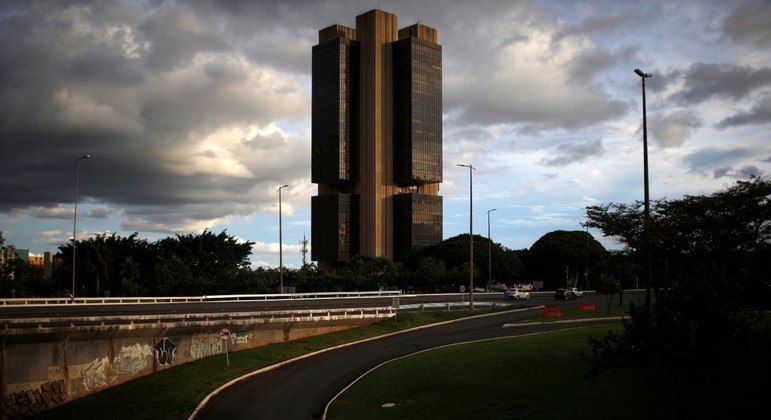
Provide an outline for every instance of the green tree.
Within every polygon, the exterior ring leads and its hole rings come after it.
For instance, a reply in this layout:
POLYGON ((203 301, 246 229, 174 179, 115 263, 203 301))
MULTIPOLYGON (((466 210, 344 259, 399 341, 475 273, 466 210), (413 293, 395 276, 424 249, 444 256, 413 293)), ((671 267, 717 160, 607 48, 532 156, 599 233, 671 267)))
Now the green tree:
POLYGON ((440 291, 440 286, 446 277, 447 273, 444 262, 432 257, 426 257, 419 261, 416 269, 409 274, 410 281, 408 287, 418 291, 429 292, 436 292, 440 291))
POLYGON ((537 240, 530 249, 528 256, 527 274, 530 279, 543 281, 545 289, 552 289, 568 286, 579 286, 582 282, 584 287, 593 283, 597 277, 597 268, 603 260, 607 258, 609 254, 605 248, 586 231, 566 231, 558 230, 546 234, 537 240))
MULTIPOLYGON (((403 261, 407 273, 414 273, 419 267, 422 260, 429 257, 443 263, 448 275, 437 286, 438 291, 456 291, 460 284, 461 273, 465 270, 466 276, 462 283, 468 287, 469 245, 469 234, 462 234, 445 240, 438 244, 416 250, 406 256, 403 261)), ((503 282, 511 284, 521 281, 524 271, 524 267, 516 252, 494 242, 491 249, 492 261, 492 276, 493 282, 503 282)), ((475 287, 484 287, 488 282, 488 239, 475 234, 474 239, 474 271, 475 287)))
POLYGON ((346 262, 342 268, 337 273, 341 281, 342 290, 353 291, 362 291, 385 290, 394 288, 398 284, 399 268, 398 263, 386 258, 380 257, 373 257, 366 255, 361 255, 353 258, 346 262))
POLYGON ((216 235, 205 229, 202 234, 187 234, 163 239, 155 243, 154 248, 158 257, 168 258, 175 256, 189 269, 192 276, 191 282, 180 286, 184 288, 181 292, 187 294, 211 294, 232 291, 232 285, 239 270, 249 267, 250 263, 249 258, 253 242, 242 242, 223 231, 216 235))
MULTIPOLYGON (((154 263, 149 244, 135 232, 126 237, 115 234, 99 234, 87 239, 78 241, 77 247, 76 288, 76 296, 98 296, 108 295, 118 296, 133 295, 148 291, 143 286, 142 282, 150 278, 154 263)), ((58 284, 67 284, 66 279, 70 278, 72 271, 72 243, 59 246, 57 257, 61 257, 64 263, 54 275, 58 284)))
MULTIPOLYGON (((771 302, 771 284, 768 279, 771 241, 771 182, 763 178, 753 178, 711 195, 687 196, 678 200, 657 200, 652 208, 651 238, 654 264, 654 283, 667 286, 658 295, 650 310, 630 305, 631 321, 626 323, 622 335, 609 334, 603 340, 592 340, 593 356, 590 360, 590 369, 595 372, 611 367, 635 365, 663 367, 671 373, 679 393, 679 412, 683 417, 687 411, 688 393, 696 386, 707 388, 725 379, 722 372, 713 369, 740 360, 762 361, 768 369, 767 351, 757 346, 768 333, 767 328, 757 328, 771 302)), ((587 208, 587 225, 601 229, 605 235, 614 237, 635 252, 642 247, 639 223, 641 219, 638 206, 612 204, 587 208)))

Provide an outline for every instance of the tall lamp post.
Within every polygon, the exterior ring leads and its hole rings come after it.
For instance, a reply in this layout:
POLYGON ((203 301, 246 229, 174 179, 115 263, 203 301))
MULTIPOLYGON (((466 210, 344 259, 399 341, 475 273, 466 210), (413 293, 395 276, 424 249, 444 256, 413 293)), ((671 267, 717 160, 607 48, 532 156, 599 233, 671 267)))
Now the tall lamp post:
POLYGON ((283 285, 283 252, 282 229, 282 196, 281 189, 288 187, 288 183, 278 188, 279 198, 279 245, 280 263, 279 267, 280 277, 280 294, 283 294, 284 290, 283 285))
POLYGON ((457 166, 469 168, 469 206, 470 210, 469 225, 470 251, 470 273, 469 277, 470 281, 470 297, 469 295, 470 310, 474 311, 474 283, 473 248, 473 170, 476 170, 472 164, 457 164, 457 166))
POLYGON ((650 211, 649 192, 648 158, 647 135, 647 125, 646 98, 645 79, 653 76, 653 73, 645 73, 639 69, 635 69, 634 72, 641 77, 642 85, 643 124, 643 150, 644 180, 644 234, 645 236, 644 241, 646 249, 647 259, 647 265, 645 278, 646 280, 646 295, 645 306, 647 311, 650 312, 651 306, 651 266, 651 256, 649 232, 650 211))
POLYGON ((76 280, 76 258, 77 236, 76 238, 77 230, 77 213, 78 197, 79 175, 79 169, 80 161, 85 159, 92 158, 87 154, 80 157, 75 161, 76 171, 75 196, 74 205, 73 234, 72 268, 72 288, 71 292, 73 299, 76 294, 75 290, 76 280))
POLYGON ((497 210, 495 208, 487 211, 488 233, 488 277, 489 289, 492 285, 492 277, 491 272, 492 274, 491 263, 491 250, 492 242, 491 238, 490 221, 490 213, 497 210))

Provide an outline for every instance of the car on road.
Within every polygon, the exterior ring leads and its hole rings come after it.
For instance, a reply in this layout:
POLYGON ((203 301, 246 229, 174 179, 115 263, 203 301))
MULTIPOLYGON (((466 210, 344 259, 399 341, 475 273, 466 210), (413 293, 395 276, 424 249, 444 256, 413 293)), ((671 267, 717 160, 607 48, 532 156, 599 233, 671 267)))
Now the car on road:
POLYGON ((555 295, 555 300, 575 300, 577 297, 575 293, 570 289, 565 289, 561 288, 556 290, 555 295))
POLYGON ((579 289, 575 287, 571 287, 573 288, 569 288, 575 295, 578 298, 582 297, 584 293, 584 292, 579 289))
POLYGON ((512 288, 504 292, 504 300, 509 300, 513 299, 518 300, 529 300, 530 296, 529 292, 519 288, 512 288))

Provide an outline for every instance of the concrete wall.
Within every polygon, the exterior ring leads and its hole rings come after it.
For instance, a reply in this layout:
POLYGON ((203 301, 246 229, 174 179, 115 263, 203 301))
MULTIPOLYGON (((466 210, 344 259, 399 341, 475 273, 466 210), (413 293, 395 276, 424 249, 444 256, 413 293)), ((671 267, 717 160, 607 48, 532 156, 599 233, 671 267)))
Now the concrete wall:
POLYGON ((232 333, 228 342, 228 351, 235 351, 337 331, 368 324, 378 320, 380 316, 347 316, 322 319, 268 321, 264 320, 225 322, 201 322, 181 324, 153 324, 141 326, 77 327, 10 333, 6 330, 3 337, 0 367, 3 402, 3 419, 27 418, 38 412, 142 376, 195 360, 224 353, 225 345, 219 333, 225 327, 232 333))

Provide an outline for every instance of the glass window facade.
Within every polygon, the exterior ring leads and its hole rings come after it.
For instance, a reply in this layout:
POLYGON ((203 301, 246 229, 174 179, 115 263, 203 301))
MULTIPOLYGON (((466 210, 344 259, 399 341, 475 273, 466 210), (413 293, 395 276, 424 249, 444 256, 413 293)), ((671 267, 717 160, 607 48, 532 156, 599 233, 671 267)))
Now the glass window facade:
POLYGON ((396 182, 404 184, 442 183, 442 94, 441 45, 416 38, 408 37, 393 43, 394 71, 394 169, 396 182))
POLYGON ((411 193, 393 195, 394 225, 394 242, 395 257, 400 258, 410 251, 441 242, 443 233, 443 222, 442 218, 443 206, 442 196, 411 193))
POLYGON ((358 140, 358 42, 345 38, 337 38, 313 47, 312 56, 312 182, 329 184, 350 183, 355 182, 358 173, 357 166, 358 140))
POLYGON ((358 195, 337 193, 312 197, 311 222, 311 259, 319 261, 342 262, 358 254, 359 218, 358 195))

